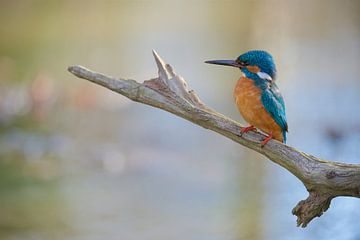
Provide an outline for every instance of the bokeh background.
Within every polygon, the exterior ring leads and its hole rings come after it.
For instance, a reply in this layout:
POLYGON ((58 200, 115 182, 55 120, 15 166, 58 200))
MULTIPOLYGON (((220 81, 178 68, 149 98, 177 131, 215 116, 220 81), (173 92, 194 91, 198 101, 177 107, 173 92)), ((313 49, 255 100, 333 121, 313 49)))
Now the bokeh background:
POLYGON ((263 49, 272 53, 277 62, 278 82, 286 102, 289 127, 288 144, 320 158, 351 163, 360 163, 360 1, 339 0, 241 1, 62 1, 2 0, 0 7, 0 239, 188 239, 220 240, 303 239, 360 239, 360 200, 351 198, 340 198, 333 200, 331 207, 321 218, 317 218, 305 229, 297 228, 291 210, 299 200, 306 198, 307 192, 296 178, 263 157, 236 144, 225 138, 157 109, 131 102, 121 96, 70 75, 66 70, 68 65, 79 64, 110 75, 142 81, 156 76, 157 70, 150 51, 154 49, 182 75, 208 105, 226 115, 243 122, 233 102, 232 91, 240 72, 235 69, 203 64, 204 60, 233 58, 250 49, 263 49))

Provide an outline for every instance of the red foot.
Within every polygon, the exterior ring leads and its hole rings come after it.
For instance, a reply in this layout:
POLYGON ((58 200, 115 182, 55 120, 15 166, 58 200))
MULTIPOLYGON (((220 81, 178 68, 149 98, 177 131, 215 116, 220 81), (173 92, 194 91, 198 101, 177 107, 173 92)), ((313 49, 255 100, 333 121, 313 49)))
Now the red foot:
POLYGON ((245 127, 240 130, 241 135, 250 131, 255 130, 257 129, 255 127, 251 125, 252 126, 245 127))
POLYGON ((273 137, 272 133, 270 133, 261 143, 261 147, 264 147, 273 137))

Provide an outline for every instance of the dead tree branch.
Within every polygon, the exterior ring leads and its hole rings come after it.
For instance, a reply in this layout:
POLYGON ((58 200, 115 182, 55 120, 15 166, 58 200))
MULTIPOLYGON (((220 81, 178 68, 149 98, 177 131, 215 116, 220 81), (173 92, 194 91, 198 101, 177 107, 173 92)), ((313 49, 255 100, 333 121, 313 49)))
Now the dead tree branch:
POLYGON ((262 154, 278 165, 282 166, 302 181, 309 193, 308 198, 299 202, 292 212, 297 218, 297 226, 305 227, 313 218, 321 216, 329 207, 332 199, 339 196, 343 196, 360 197, 360 165, 356 164, 349 164, 326 161, 304 153, 281 143, 275 140, 271 140, 264 148, 259 145, 264 136, 260 133, 254 132, 247 133, 242 136, 238 135, 243 127, 236 122, 207 107, 199 98, 193 90, 189 90, 186 82, 182 77, 175 73, 170 65, 165 63, 155 51, 153 52, 158 69, 158 77, 140 83, 134 80, 117 79, 94 72, 80 66, 72 66, 67 69, 76 76, 103 86, 124 96, 134 101, 138 102, 162 109, 194 123, 205 128, 216 132, 242 145, 262 154))

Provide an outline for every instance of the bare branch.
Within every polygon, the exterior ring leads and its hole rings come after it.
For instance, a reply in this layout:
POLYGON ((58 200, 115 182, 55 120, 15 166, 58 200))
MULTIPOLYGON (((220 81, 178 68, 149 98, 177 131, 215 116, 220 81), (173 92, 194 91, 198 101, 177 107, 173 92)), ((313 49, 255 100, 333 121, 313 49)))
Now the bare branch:
POLYGON ((293 214, 297 216, 297 222, 298 226, 305 227, 314 218, 320 216, 329 208, 331 200, 338 196, 345 196, 360 197, 360 165, 352 164, 338 163, 322 160, 297 150, 281 143, 275 140, 268 142, 265 147, 261 147, 260 143, 265 136, 257 132, 250 132, 240 136, 241 125, 211 109, 201 102, 199 98, 194 91, 189 89, 187 83, 182 77, 175 73, 170 65, 165 63, 155 51, 153 53, 158 69, 159 77, 139 83, 134 80, 117 79, 97 73, 80 66, 72 66, 68 68, 70 72, 80 78, 85 79, 119 93, 134 101, 165 110, 205 128, 216 132, 242 145, 262 154, 278 165, 282 166, 302 181, 309 193, 309 197, 305 200, 300 201, 293 210, 293 214))

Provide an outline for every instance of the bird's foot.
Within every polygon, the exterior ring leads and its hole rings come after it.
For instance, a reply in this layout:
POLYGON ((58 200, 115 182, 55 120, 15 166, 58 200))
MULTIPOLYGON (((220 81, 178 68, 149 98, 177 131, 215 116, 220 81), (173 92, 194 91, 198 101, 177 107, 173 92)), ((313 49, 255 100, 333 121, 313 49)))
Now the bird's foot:
POLYGON ((261 143, 261 147, 263 147, 273 138, 273 134, 271 133, 264 139, 263 140, 261 143))
POLYGON ((240 136, 244 135, 243 134, 253 130, 257 130, 256 129, 252 124, 251 126, 245 127, 240 130, 240 136))

